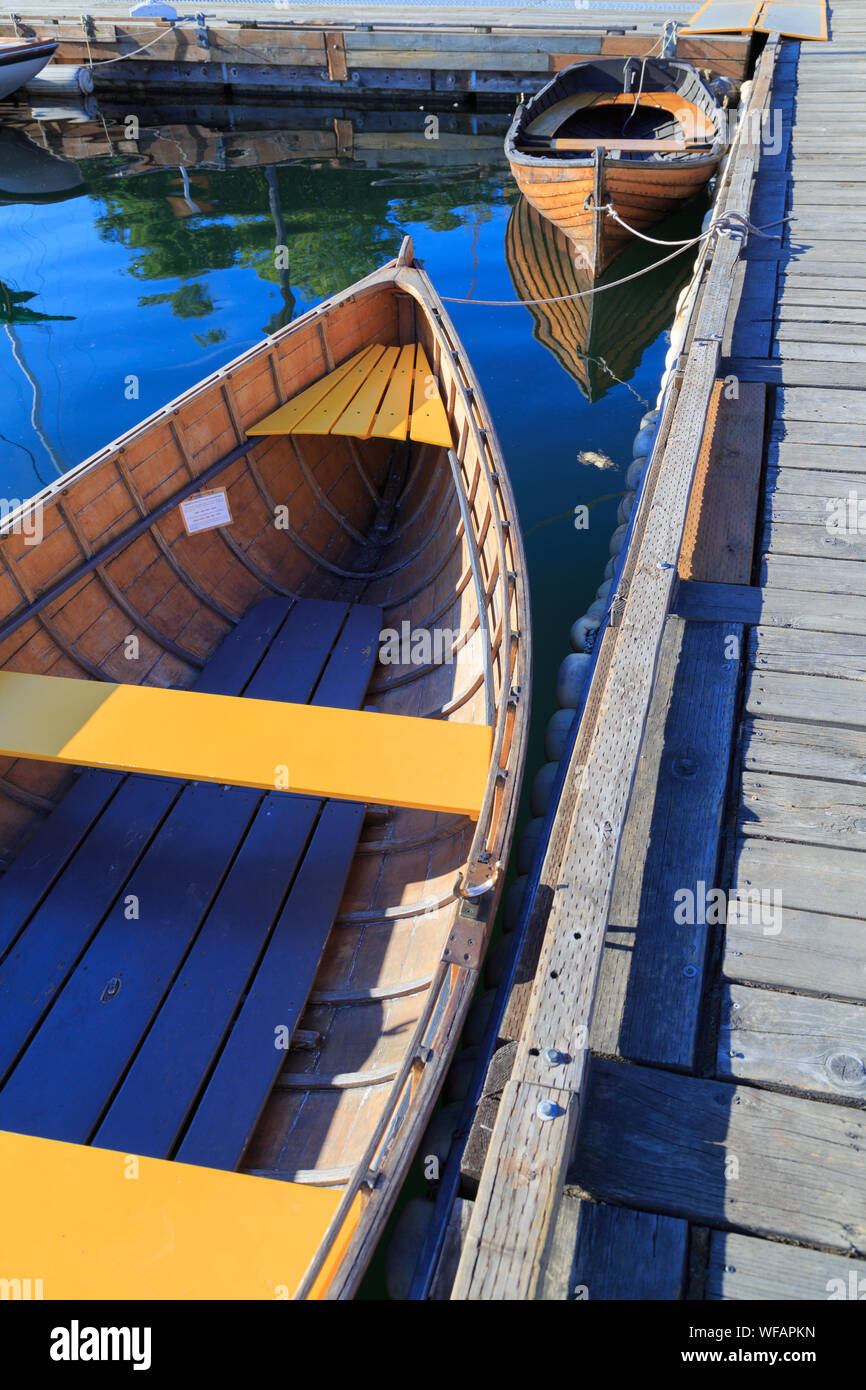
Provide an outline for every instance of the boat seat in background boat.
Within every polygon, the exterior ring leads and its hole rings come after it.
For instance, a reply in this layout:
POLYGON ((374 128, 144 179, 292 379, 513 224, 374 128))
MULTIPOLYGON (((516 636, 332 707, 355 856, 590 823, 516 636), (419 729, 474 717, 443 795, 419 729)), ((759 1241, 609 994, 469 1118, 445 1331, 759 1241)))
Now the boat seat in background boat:
MULTIPOLYGON (((143 776, 85 772, 11 867, 0 888, 0 1129, 222 1169, 236 1168, 279 1072, 312 986, 357 846, 366 808, 356 803, 143 776)), ((196 683, 199 691, 358 709, 375 665, 382 619, 379 607, 331 601, 268 598, 258 603, 219 647, 196 683)))

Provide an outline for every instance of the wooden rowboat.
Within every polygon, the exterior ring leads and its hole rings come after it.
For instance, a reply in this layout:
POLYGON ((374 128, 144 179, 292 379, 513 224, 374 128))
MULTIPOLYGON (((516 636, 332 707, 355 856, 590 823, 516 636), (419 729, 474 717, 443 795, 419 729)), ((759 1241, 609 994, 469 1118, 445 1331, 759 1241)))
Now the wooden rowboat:
POLYGON ((46 1298, 348 1297, 357 1287, 426 1125, 475 988, 513 831, 525 751, 529 705, 530 638, 524 555, 509 480, 483 397, 447 315, 406 241, 399 258, 264 341, 138 425, 5 519, 0 540, 0 1012, 0 1268, 39 1272, 46 1298))
POLYGON ((57 42, 26 38, 0 38, 0 100, 3 100, 35 77, 50 60, 57 48, 57 42))
POLYGON ((600 210, 610 205, 631 226, 643 232, 703 189, 719 164, 726 142, 725 115, 709 88, 691 66, 678 60, 618 58, 577 63, 563 70, 516 113, 506 137, 505 150, 514 178, 527 199, 579 247, 589 274, 600 275, 631 239, 631 232, 600 210))
MULTIPOLYGON (((505 234, 505 257, 514 287, 534 320, 533 336, 549 350, 591 403, 601 399, 613 385, 631 380, 646 347, 674 321, 677 296, 692 272, 689 255, 673 260, 627 284, 588 295, 587 291, 648 267, 657 259, 658 249, 633 239, 614 266, 597 279, 586 270, 568 238, 521 196, 511 211, 505 234), (567 298, 578 293, 582 298, 567 298)), ((664 235, 687 238, 689 230, 669 222, 664 235)))

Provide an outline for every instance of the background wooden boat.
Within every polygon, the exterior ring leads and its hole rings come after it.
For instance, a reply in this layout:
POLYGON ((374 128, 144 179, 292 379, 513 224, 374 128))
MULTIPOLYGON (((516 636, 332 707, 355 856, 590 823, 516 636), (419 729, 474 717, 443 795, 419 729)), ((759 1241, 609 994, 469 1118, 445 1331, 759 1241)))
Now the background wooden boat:
MULTIPOLYGON (((330 1298, 350 1295, 357 1287, 430 1114, 476 984, 486 935, 492 924, 517 808, 529 713, 530 638, 524 555, 509 480, 483 397, 440 300, 406 245, 401 257, 276 333, 106 447, 5 520, 0 538, 0 665, 4 670, 185 688, 259 606, 323 600, 357 614, 379 605, 384 626, 459 630, 454 661, 374 666, 364 708, 493 726, 493 755, 479 819, 421 810, 375 808, 367 817, 320 963, 309 979, 286 982, 307 999, 302 1019, 240 1163, 241 1171, 343 1192, 345 1199, 321 1248, 330 1298), (421 341, 440 384, 454 443, 452 454, 440 447, 327 434, 246 436, 254 423, 368 344, 421 341), (233 523, 188 536, 178 510, 179 501, 209 487, 226 487, 233 523), (360 1192, 360 1218, 354 1230, 343 1222, 360 1192), (126 659, 130 634, 138 639, 139 660, 126 659), (275 527, 276 510, 286 505, 289 523, 275 527)), ((54 868, 46 846, 97 773, 78 775, 54 762, 0 759, 0 850, 7 873, 0 885, 0 995, 20 1005, 9 992, 46 894, 59 894, 80 850, 54 868)), ((7 1073, 0 1094, 0 1129, 76 1139, 50 1116, 42 1130, 19 1122, 10 1102, 16 1077, 62 1008, 76 950, 54 918, 54 934, 34 944, 34 965, 52 977, 52 1005, 7 1073)), ((69 1047, 53 1055, 43 1092, 17 1089, 23 1110, 74 1093, 91 1069, 76 1067, 69 1047)), ((75 1142, 148 1153, 110 1128, 114 1090, 97 1126, 75 1142)), ((97 993, 78 1014, 75 1047, 87 1036, 88 1010, 104 1008, 97 993)), ((257 888, 224 939, 232 942, 261 894, 257 888)), ((84 923, 77 903, 77 930, 96 941, 100 921, 84 923)), ((231 1223, 230 1213, 213 1212, 214 1224, 231 1223)), ((200 1021, 194 1014, 185 1026, 193 1039, 200 1021)), ((138 940, 148 942, 149 926, 143 915, 138 940)))
POLYGON ((36 76, 49 61, 57 48, 57 42, 26 38, 22 39, 0 38, 0 100, 5 99, 36 76))
POLYGON ((591 211, 611 203, 628 224, 644 231, 704 188, 720 161, 726 142, 724 113, 710 90, 691 66, 678 60, 619 58, 576 63, 563 71, 517 111, 505 141, 505 152, 517 184, 531 203, 580 247, 589 273, 599 276, 630 240, 630 233, 610 218, 591 211))
MULTIPOLYGON (((673 321, 678 293, 693 272, 688 254, 670 261, 653 272, 617 288, 578 299, 561 299, 566 295, 583 292, 646 268, 657 259, 659 249, 633 239, 610 269, 597 279, 582 266, 581 258, 563 233, 522 196, 512 209, 505 233, 505 257, 517 295, 526 300, 559 299, 557 303, 526 305, 534 321, 534 335, 574 379, 590 403, 600 399, 614 384, 630 380, 646 347, 673 321)), ((701 216, 699 210, 693 219, 684 214, 665 223, 664 235, 683 239, 695 233, 701 216)))

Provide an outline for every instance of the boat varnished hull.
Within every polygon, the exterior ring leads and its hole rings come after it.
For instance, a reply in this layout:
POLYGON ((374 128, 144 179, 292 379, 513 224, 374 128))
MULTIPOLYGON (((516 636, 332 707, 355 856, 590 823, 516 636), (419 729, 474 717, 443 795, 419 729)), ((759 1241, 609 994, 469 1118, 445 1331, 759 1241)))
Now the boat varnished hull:
POLYGON ((584 266, 594 277, 602 274, 633 237, 630 232, 610 218, 592 210, 610 203, 628 225, 645 232, 702 191, 717 168, 724 148, 721 115, 712 128, 716 132, 711 149, 701 155, 682 155, 675 158, 622 159, 607 151, 597 162, 593 154, 566 158, 527 153, 521 146, 523 133, 540 107, 543 111, 547 93, 565 90, 569 84, 579 94, 583 71, 615 66, 611 63, 576 64, 559 75, 526 105, 519 108, 504 145, 514 179, 526 199, 573 242, 584 266))
MULTIPOLYGON (((468 642, 451 661, 376 667, 363 704, 384 712, 494 725, 494 752, 480 819, 397 807, 369 814, 300 1026, 242 1160, 241 1171, 362 1194, 361 1220, 329 1266, 328 1297, 350 1297, 363 1275, 435 1102, 479 978, 480 954, 466 968, 442 957, 462 904, 457 882, 482 861, 491 880, 486 919, 491 929, 517 810, 529 715, 529 614, 521 536, 505 465, 482 394, 440 300, 407 254, 273 335, 102 450, 7 519, 0 540, 0 666, 29 673, 186 687, 241 617, 267 593, 377 604, 389 629, 434 627, 490 640, 468 642), (246 429, 368 344, 420 341, 438 379, 452 429, 456 475, 442 447, 413 445, 403 486, 384 532, 376 529, 385 514, 393 446, 383 438, 269 435, 246 447, 246 429), (207 486, 226 486, 233 522, 215 531, 188 536, 173 499, 216 466, 207 486), (140 639, 141 660, 127 661, 124 645, 131 631, 140 639), (34 545, 28 522, 41 515, 43 539, 34 545), (288 509, 288 527, 274 527, 275 508, 288 509), (380 1172, 374 1189, 363 1186, 372 1165, 380 1172)), ((0 851, 10 864, 75 783, 75 772, 55 763, 0 758, 0 851)))

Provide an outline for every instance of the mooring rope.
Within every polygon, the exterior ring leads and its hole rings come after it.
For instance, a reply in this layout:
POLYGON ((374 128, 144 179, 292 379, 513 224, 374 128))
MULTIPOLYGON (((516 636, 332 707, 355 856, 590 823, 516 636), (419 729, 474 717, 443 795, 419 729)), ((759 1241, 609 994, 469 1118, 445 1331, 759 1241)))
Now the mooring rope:
MULTIPOLYGON (((613 289, 648 274, 707 239, 720 229, 744 235, 750 231, 761 236, 768 236, 768 229, 786 222, 790 214, 771 223, 757 227, 746 215, 733 211, 721 214, 706 230, 695 237, 681 242, 660 240, 646 236, 630 226, 617 213, 612 214, 628 231, 641 239, 663 246, 670 245, 676 248, 671 254, 638 271, 607 284, 594 286, 589 289, 564 295, 537 299, 484 300, 446 295, 440 296, 444 302, 492 307, 529 307, 560 303, 580 299, 613 289)), ((599 210, 599 212, 613 211, 609 204, 599 210)))

